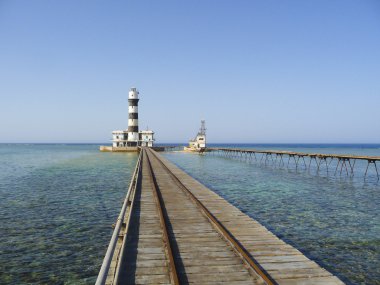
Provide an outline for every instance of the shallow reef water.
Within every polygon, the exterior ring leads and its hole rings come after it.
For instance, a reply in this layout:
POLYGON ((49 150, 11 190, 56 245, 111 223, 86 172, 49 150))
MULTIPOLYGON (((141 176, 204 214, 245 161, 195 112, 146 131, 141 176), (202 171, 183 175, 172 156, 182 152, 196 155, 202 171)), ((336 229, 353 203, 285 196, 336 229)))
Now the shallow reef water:
POLYGON ((0 284, 94 284, 112 232, 112 226, 118 215, 137 158, 137 154, 122 154, 100 153, 97 146, 89 145, 0 145, 0 254, 0 284))
MULTIPOLYGON (((116 221, 138 157, 132 153, 100 153, 97 145, 33 144, 0 144, 0 284, 94 284, 112 233, 112 224, 116 221)), ((254 161, 211 155, 201 155, 178 152, 166 152, 164 156, 244 212, 264 225, 278 236, 297 248, 348 284, 380 284, 380 207, 380 185, 372 168, 366 181, 361 177, 367 165, 358 163, 356 175, 350 178, 321 171, 317 174, 315 166, 308 170, 275 166, 254 161)), ((229 147, 276 149, 311 152, 380 155, 380 147, 361 145, 350 146, 292 145, 229 145, 229 147)))

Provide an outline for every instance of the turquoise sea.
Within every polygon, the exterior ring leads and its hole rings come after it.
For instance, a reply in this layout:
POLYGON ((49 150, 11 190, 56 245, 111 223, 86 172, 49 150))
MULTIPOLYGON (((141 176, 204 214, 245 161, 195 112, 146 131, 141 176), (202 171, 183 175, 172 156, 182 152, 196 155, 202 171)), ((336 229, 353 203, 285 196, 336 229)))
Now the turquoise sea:
MULTIPOLYGON (((94 283, 112 233, 112 226, 120 210, 137 158, 137 154, 119 153, 99 153, 98 145, 20 144, 0 144, 0 284, 90 284, 94 283)), ((322 168, 318 174, 313 163, 310 170, 296 169, 291 163, 289 168, 268 163, 211 155, 200 155, 178 152, 164 153, 167 158, 249 215, 259 221, 276 234, 349 284, 380 284, 380 184, 372 167, 366 180, 362 179, 366 164, 356 163, 354 177, 334 175, 335 168, 331 164, 329 174, 322 168)), ((338 153, 380 156, 380 145, 221 145, 227 147, 293 150, 303 152, 338 153)))

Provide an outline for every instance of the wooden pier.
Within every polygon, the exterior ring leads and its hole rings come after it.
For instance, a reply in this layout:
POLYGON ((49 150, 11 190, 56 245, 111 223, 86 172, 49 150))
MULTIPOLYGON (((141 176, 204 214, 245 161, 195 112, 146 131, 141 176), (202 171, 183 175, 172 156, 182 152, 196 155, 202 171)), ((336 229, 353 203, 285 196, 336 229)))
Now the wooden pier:
POLYGON ((307 258, 299 251, 278 238, 263 226, 169 162, 153 150, 142 147, 131 183, 114 230, 113 235, 101 268, 96 284, 260 284, 318 284, 331 285, 344 283, 314 262, 307 258))
POLYGON ((285 166, 289 168, 291 162, 297 168, 302 167, 309 170, 313 162, 317 167, 317 172, 323 167, 328 172, 330 167, 334 167, 332 169, 334 175, 340 175, 344 174, 351 177, 354 176, 354 173, 356 161, 363 161, 368 163, 363 177, 366 178, 370 165, 373 165, 378 180, 380 179, 380 175, 376 163, 380 161, 380 156, 366 156, 354 155, 332 154, 307 153, 275 150, 265 150, 245 149, 223 148, 207 148, 206 153, 220 154, 229 157, 238 158, 242 158, 256 161, 263 164, 271 164, 277 166, 285 166), (335 165, 331 165, 333 161, 335 161, 335 165), (287 158, 287 163, 285 164, 287 158))

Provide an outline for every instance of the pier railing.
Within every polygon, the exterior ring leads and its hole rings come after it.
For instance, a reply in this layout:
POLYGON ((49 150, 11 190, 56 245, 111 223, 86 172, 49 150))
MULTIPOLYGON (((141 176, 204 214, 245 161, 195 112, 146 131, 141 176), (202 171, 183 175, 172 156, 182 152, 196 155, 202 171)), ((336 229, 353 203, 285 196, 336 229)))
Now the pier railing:
MULTIPOLYGON (((100 270, 95 284, 100 285, 105 284, 107 279, 117 244, 120 233, 123 226, 124 225, 127 229, 128 227, 129 220, 125 223, 126 212, 131 210, 132 204, 131 202, 137 186, 139 180, 141 160, 142 154, 140 153, 131 181, 127 194, 124 200, 123 205, 117 220, 109 245, 100 270)), ((117 271, 119 266, 117 265, 115 275, 117 275, 117 271)))

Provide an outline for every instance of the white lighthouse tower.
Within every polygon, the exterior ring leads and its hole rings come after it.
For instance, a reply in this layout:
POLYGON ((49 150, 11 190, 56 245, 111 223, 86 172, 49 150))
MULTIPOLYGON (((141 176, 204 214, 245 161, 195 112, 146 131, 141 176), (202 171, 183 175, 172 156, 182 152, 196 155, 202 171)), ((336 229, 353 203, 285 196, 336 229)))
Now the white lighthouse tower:
POLYGON ((129 101, 129 106, 128 113, 129 111, 128 128, 128 134, 127 145, 130 146, 137 146, 138 144, 139 139, 138 118, 138 101, 139 101, 138 97, 139 93, 136 88, 132 88, 129 92, 128 103, 129 101))
POLYGON ((139 131, 138 122, 138 111, 139 93, 136 88, 131 88, 128 94, 128 101, 129 105, 128 110, 128 130, 116 130, 112 132, 112 146, 100 146, 101 151, 129 152, 138 151, 138 146, 149 147, 153 147, 155 139, 154 138, 154 131, 147 129, 148 130, 139 131))

